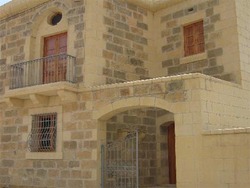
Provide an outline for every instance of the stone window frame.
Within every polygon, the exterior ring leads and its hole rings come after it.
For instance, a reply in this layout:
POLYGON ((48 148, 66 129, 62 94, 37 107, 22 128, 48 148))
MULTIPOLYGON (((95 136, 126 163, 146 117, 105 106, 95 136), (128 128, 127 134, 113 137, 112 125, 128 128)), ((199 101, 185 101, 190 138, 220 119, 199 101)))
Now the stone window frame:
MULTIPOLYGON (((188 56, 185 56, 184 51, 184 32, 183 30, 184 26, 191 25, 189 24, 195 23, 199 21, 203 20, 204 23, 205 21, 205 13, 204 11, 200 11, 200 12, 194 14, 188 15, 179 19, 178 21, 181 27, 181 40, 183 45, 182 48, 182 58, 180 58, 180 63, 183 64, 192 62, 197 61, 203 60, 207 58, 207 54, 206 47, 204 51, 204 52, 188 56)), ((204 45, 206 44, 206 40, 204 35, 204 45)))
MULTIPOLYGON (((49 114, 56 113, 57 115, 57 120, 56 139, 56 151, 50 152, 31 152, 27 150, 26 155, 26 159, 63 159, 62 146, 62 138, 63 140, 62 131, 63 120, 62 115, 62 106, 56 106, 52 107, 43 107, 39 108, 29 109, 28 115, 26 118, 26 119, 28 126, 28 131, 30 134, 32 127, 32 117, 38 114, 49 114)), ((26 139, 27 140, 28 138, 28 134, 26 139)))

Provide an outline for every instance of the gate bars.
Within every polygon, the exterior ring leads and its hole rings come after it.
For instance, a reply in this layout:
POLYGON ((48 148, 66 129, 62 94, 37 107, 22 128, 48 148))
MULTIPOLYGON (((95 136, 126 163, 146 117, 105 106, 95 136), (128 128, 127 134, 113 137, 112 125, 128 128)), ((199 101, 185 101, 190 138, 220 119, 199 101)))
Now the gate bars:
POLYGON ((105 145, 101 145, 101 188, 139 188, 139 171, 138 150, 139 152, 138 144, 139 146, 138 130, 130 133, 125 137, 121 140, 115 141, 111 143, 105 145))

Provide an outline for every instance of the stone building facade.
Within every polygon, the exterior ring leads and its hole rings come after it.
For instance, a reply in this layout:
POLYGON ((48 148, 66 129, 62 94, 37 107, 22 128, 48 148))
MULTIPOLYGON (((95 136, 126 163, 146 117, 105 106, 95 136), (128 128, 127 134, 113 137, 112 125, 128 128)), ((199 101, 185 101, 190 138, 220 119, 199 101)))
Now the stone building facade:
MULTIPOLYGON (((250 2, 246 0, 13 0, 0 7, 0 173, 0 187, 6 188, 53 187, 97 187, 112 187, 113 184, 106 185, 108 176, 110 181, 116 181, 114 174, 104 174, 103 146, 127 140, 131 132, 138 131, 138 187, 217 188, 250 188, 250 128, 249 124, 250 104, 250 18, 249 14, 250 2)), ((136 187, 126 174, 115 186, 136 187)), ((133 143, 125 151, 125 158, 133 147, 133 143)), ((121 164, 116 163, 116 170, 121 164)), ((123 159, 120 152, 117 156, 123 159)), ((110 157, 111 162, 116 157, 110 157)))

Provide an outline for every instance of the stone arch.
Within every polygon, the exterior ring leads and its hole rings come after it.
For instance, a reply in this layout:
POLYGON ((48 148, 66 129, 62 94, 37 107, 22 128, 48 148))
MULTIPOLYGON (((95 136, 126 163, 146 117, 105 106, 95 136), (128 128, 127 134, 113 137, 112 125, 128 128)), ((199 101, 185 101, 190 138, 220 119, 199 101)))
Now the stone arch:
POLYGON ((32 24, 31 32, 30 45, 30 52, 26 54, 30 54, 28 59, 36 59, 41 57, 43 53, 42 51, 43 47, 43 42, 42 37, 51 35, 56 34, 62 32, 66 32, 68 29, 68 20, 66 15, 69 10, 69 6, 68 6, 64 3, 57 0, 57 1, 47 3, 42 6, 38 9, 36 14, 34 14, 31 20, 32 24), (59 26, 52 26, 48 24, 48 17, 57 12, 61 12, 63 15, 62 19, 58 25, 59 26))
POLYGON ((144 107, 154 107, 162 109, 168 111, 172 113, 176 113, 175 108, 173 108, 173 104, 165 100, 155 97, 133 97, 131 98, 130 98, 118 100, 107 105, 98 110, 94 113, 94 119, 100 120, 104 121, 110 118, 114 115, 120 112, 130 109, 132 109, 144 107))
MULTIPOLYGON (((118 142, 125 138, 131 130, 138 129, 139 131, 139 141, 144 147, 144 149, 140 149, 140 154, 139 158, 142 159, 144 155, 149 155, 148 152, 153 154, 144 159, 145 165, 139 164, 141 171, 145 172, 140 175, 140 179, 144 179, 143 184, 141 181, 141 186, 150 186, 159 185, 168 184, 170 177, 166 178, 163 170, 168 169, 168 167, 163 168, 158 164, 162 159, 166 159, 166 166, 168 163, 167 158, 163 158, 159 155, 157 155, 161 150, 161 145, 166 143, 161 142, 159 138, 158 140, 160 125, 164 124, 170 124, 174 122, 174 115, 176 112, 175 104, 159 98, 153 96, 151 97, 135 97, 120 99, 110 103, 97 110, 93 115, 96 120, 98 125, 97 131, 97 135, 98 145, 106 145, 107 143, 118 142), (150 116, 147 112, 151 110, 156 115, 150 116), (150 174, 144 169, 149 168, 150 174), (153 181, 151 182, 147 181, 151 178, 153 181), (149 160, 153 163, 151 163, 146 160, 149 160), (140 121, 137 121, 139 117, 140 121), (159 110, 161 113, 158 114, 159 110), (157 172, 154 170, 157 169, 157 172), (164 118, 160 117, 164 116, 164 118), (150 145, 151 147, 147 147, 150 145), (159 175, 160 172, 160 178, 159 175)), ((101 165, 101 154, 97 156, 99 165, 101 165)), ((96 176, 100 177, 102 172, 98 171, 96 176)), ((100 147, 97 153, 102 153, 99 151, 100 147)))
POLYGON ((39 25, 46 15, 52 12, 60 11, 65 15, 67 15, 67 13, 69 10, 69 6, 68 6, 64 3, 57 0, 58 1, 51 2, 47 4, 45 4, 39 9, 38 9, 36 14, 34 14, 31 20, 32 26, 32 36, 34 36, 39 27, 39 25))

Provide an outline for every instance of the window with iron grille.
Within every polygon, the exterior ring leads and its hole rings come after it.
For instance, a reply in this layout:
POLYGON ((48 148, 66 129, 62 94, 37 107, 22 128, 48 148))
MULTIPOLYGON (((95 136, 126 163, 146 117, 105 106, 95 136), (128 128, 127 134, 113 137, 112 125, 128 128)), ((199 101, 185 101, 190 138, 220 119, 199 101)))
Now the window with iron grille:
POLYGON ((50 113, 48 114, 42 114, 32 115, 32 124, 31 131, 28 138, 28 147, 31 152, 52 152, 56 151, 56 139, 57 119, 57 113, 50 113))
POLYGON ((187 56, 198 54, 204 52, 205 48, 204 35, 203 20, 201 20, 201 21, 190 24, 186 26, 185 25, 183 29, 184 31, 184 55, 187 56))

